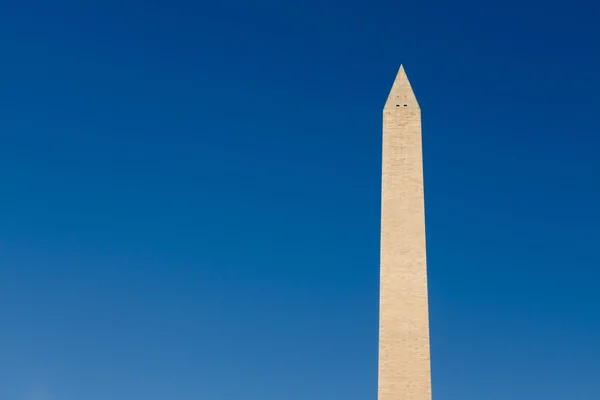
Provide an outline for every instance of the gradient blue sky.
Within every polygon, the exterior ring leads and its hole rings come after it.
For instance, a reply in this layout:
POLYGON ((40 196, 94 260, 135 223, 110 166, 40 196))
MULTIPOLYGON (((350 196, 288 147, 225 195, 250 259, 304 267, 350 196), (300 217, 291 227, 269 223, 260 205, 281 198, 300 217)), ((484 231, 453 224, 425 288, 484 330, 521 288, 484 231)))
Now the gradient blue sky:
POLYGON ((434 400, 600 399, 600 156, 600 30, 597 24, 599 5, 558 1, 447 2, 349 1, 102 1, 2 1, 0 24, 0 400, 130 400, 134 399, 285 400, 376 400, 381 109, 400 63, 404 63, 423 110, 434 400))

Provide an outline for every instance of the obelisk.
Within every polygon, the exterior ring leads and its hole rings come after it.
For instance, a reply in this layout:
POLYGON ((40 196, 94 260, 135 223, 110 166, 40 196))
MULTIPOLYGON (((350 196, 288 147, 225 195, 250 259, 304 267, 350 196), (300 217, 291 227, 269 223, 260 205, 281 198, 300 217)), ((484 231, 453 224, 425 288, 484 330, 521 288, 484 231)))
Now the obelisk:
POLYGON ((378 381, 378 400, 431 400, 430 352, 427 281, 421 123, 421 115, 419 106, 403 67, 401 66, 394 82, 383 110, 382 178, 380 280, 379 360, 378 381))

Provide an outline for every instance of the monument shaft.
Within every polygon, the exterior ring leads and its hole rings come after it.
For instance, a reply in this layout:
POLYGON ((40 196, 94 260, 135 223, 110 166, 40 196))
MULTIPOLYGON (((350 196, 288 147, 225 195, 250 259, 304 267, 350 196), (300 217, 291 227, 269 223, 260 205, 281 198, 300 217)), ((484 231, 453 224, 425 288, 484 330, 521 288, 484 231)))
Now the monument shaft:
POLYGON ((401 66, 383 111, 382 196, 381 227, 379 353, 378 400, 431 400, 431 388, 429 330, 424 203, 421 125, 421 112, 404 70, 401 66))

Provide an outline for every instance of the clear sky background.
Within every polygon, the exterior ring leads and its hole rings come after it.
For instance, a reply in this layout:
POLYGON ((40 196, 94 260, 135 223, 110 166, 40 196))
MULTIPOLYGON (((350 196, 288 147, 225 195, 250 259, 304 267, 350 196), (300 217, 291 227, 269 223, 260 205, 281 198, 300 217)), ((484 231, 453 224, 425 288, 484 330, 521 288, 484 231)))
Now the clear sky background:
POLYGON ((143 400, 182 399, 233 400, 376 400, 381 123, 382 108, 400 63, 404 64, 422 108, 423 117, 434 399, 439 400, 600 399, 600 111, 600 8, 592 2, 526 1, 262 1, 62 1, 2 1, 0 16, 0 400, 143 400))

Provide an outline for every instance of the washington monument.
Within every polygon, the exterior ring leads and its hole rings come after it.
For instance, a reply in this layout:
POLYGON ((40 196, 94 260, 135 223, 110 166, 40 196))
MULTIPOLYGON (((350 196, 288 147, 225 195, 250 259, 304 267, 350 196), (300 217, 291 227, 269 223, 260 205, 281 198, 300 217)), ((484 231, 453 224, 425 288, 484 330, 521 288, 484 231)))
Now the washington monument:
POLYGON ((421 125, 421 115, 419 106, 403 67, 401 65, 383 110, 382 197, 381 208, 380 299, 378 400, 431 400, 430 356, 424 204, 421 125))

